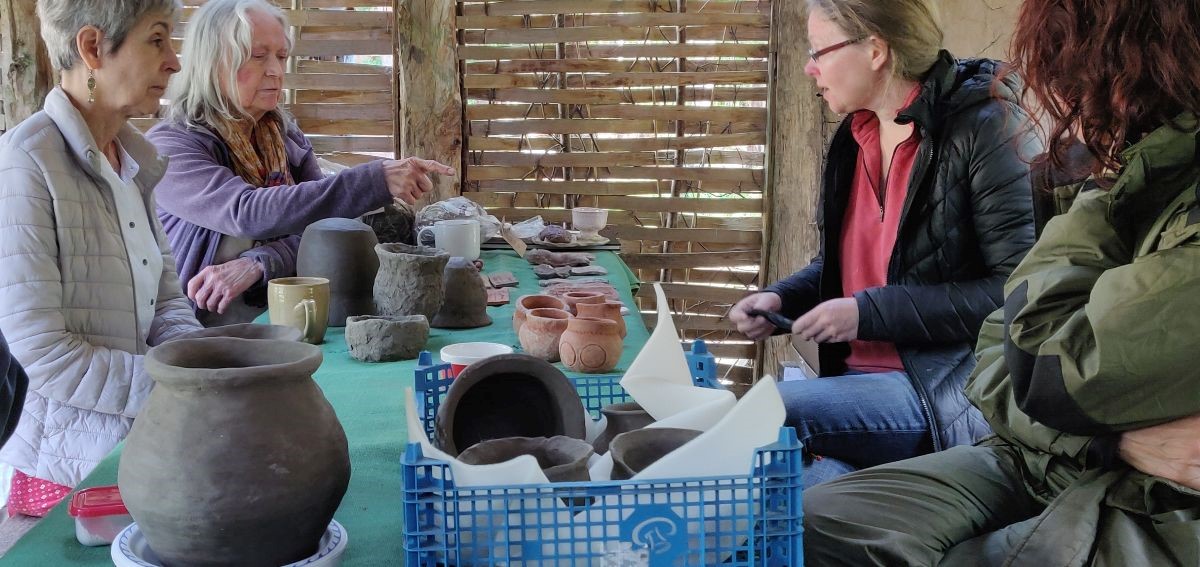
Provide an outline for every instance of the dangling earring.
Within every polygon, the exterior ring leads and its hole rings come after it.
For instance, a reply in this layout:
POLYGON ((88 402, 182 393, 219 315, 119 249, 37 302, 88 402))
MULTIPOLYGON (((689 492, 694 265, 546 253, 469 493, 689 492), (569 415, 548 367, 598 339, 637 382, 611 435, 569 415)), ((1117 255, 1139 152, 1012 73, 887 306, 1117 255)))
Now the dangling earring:
POLYGON ((88 102, 93 103, 96 101, 94 96, 96 87, 96 81, 94 75, 94 70, 89 69, 88 79, 87 83, 87 87, 89 92, 89 97, 88 102))

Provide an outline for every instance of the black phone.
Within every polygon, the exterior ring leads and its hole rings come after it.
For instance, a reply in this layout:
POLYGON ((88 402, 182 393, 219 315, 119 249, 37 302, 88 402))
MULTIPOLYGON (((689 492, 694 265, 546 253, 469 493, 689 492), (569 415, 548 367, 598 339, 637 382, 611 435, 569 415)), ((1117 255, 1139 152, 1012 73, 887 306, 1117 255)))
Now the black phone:
POLYGON ((750 309, 746 312, 752 316, 760 316, 765 318, 780 330, 791 333, 794 321, 777 312, 770 312, 758 309, 750 309))

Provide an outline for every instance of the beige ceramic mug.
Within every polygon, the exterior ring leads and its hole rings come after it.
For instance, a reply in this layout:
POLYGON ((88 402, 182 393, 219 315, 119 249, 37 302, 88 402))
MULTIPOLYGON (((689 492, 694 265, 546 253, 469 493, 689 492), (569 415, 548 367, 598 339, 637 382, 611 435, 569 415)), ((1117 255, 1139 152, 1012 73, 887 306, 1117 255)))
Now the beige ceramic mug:
POLYGON ((268 282, 268 310, 271 324, 289 326, 302 331, 302 341, 312 344, 319 344, 323 341, 328 323, 328 313, 330 302, 330 283, 328 279, 315 277, 290 277, 273 279, 268 282))

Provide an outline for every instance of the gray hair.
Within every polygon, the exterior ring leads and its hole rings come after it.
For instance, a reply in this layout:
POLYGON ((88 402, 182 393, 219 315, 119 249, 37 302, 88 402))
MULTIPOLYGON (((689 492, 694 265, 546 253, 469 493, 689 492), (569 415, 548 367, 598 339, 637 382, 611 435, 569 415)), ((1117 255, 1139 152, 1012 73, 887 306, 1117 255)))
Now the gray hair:
MULTIPOLYGON (((167 97, 171 100, 167 116, 170 121, 191 126, 208 126, 221 121, 234 121, 247 115, 237 95, 237 71, 250 56, 252 48, 252 26, 249 19, 249 12, 256 11, 275 18, 287 27, 288 23, 284 14, 279 8, 265 0, 210 0, 195 12, 189 22, 183 45, 183 59, 180 73, 172 79, 167 97)), ((289 52, 293 44, 290 35, 287 40, 289 52)))
POLYGON ((117 2, 110 0, 37 0, 37 10, 41 26, 41 32, 54 68, 61 71, 71 69, 81 58, 76 41, 77 33, 87 25, 96 26, 109 44, 109 52, 116 52, 123 44, 132 28, 147 14, 167 14, 173 21, 181 9, 180 0, 125 0, 117 2))

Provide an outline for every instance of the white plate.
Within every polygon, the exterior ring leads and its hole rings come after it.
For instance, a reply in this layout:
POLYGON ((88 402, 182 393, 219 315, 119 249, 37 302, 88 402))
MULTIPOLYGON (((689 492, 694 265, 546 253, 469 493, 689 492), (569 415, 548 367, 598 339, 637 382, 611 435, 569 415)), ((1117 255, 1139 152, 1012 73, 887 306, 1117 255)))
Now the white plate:
MULTIPOLYGON (((161 567, 160 560, 149 547, 145 538, 135 522, 120 532, 111 547, 110 555, 116 567, 161 567)), ((302 560, 283 567, 339 567, 341 558, 348 544, 348 537, 342 525, 335 520, 330 524, 320 541, 319 553, 302 560)))

